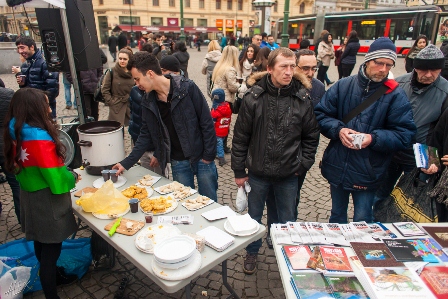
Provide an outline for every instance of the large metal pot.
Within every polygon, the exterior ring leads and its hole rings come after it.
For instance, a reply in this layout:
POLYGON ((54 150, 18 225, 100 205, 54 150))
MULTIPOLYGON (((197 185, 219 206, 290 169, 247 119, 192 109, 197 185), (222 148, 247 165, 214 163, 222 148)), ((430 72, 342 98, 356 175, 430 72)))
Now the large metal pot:
POLYGON ((101 175, 101 170, 108 169, 125 158, 124 141, 124 128, 118 121, 96 121, 80 125, 77 129, 79 140, 77 144, 81 147, 81 151, 83 160, 83 164, 88 174, 95 175, 101 175))

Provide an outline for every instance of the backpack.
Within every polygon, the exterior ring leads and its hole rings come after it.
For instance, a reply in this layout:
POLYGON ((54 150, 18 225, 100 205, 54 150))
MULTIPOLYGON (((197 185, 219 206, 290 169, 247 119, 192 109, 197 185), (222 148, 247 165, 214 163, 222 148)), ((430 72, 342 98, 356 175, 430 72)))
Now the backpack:
POLYGON ((98 82, 96 89, 94 93, 94 100, 97 102, 105 103, 105 101, 103 97, 101 89, 103 84, 103 81, 108 71, 109 73, 110 71, 111 80, 111 84, 112 86, 113 78, 113 73, 112 69, 106 69, 106 70, 98 82))

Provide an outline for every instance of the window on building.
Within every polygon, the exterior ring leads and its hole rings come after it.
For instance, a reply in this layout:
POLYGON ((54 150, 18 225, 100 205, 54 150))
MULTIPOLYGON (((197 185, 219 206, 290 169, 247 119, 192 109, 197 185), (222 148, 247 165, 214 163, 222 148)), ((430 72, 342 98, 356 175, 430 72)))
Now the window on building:
POLYGON ((273 6, 274 8, 274 12, 278 12, 278 2, 275 2, 273 6))
POLYGON ((199 0, 199 8, 203 8, 201 9, 205 8, 205 5, 204 0, 199 0))
POLYGON ((129 5, 130 3, 132 5, 133 4, 133 0, 123 0, 123 4, 129 5))
POLYGON ((151 25, 163 26, 163 18, 157 17, 151 17, 151 25))
POLYGON ((227 8, 228 10, 232 10, 232 0, 227 0, 227 8))
POLYGON ((99 0, 99 5, 103 5, 104 4, 103 0, 99 0))
POLYGON ((240 10, 243 10, 243 0, 237 0, 238 6, 237 4, 238 8, 236 9, 240 10))
POLYGON ((119 24, 126 24, 130 25, 132 23, 132 25, 140 25, 140 17, 138 17, 132 16, 132 18, 129 16, 120 16, 119 19, 119 24), (131 21, 132 19, 132 22, 131 21))
POLYGON ((193 18, 184 18, 184 26, 192 27, 194 26, 193 22, 193 18))
POLYGON ((251 7, 251 11, 255 11, 255 7, 252 3, 251 7))
POLYGON ((153 6, 159 6, 159 0, 153 0, 153 6))
POLYGON ((197 19, 197 26, 200 27, 205 27, 209 26, 207 24, 207 19, 197 19))
POLYGON ((169 0, 169 7, 175 7, 175 0, 169 0))
POLYGON ((304 12, 305 14, 305 3, 301 3, 299 9, 299 13, 303 14, 304 12))
POLYGON ((216 0, 216 9, 221 9, 221 0, 216 0))
POLYGON ((190 0, 185 0, 184 3, 185 3, 185 7, 189 7, 187 8, 191 7, 190 0))

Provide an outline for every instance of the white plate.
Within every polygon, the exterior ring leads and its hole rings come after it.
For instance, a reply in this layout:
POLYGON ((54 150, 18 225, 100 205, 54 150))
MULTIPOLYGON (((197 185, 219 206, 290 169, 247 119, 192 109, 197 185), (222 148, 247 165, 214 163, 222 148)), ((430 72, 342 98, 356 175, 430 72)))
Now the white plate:
POLYGON ((154 258, 153 262, 157 264, 158 267, 165 269, 174 269, 172 270, 178 269, 184 267, 189 264, 193 261, 195 257, 194 252, 193 253, 190 257, 185 260, 181 261, 177 263, 172 264, 168 263, 163 263, 154 258))
POLYGON ((180 235, 166 239, 159 243, 154 247, 154 255, 156 260, 163 263, 169 263, 171 264, 183 261, 191 256, 196 249, 196 243, 194 239, 188 236, 184 235, 180 235))
POLYGON ((225 221, 224 225, 224 229, 229 233, 236 236, 248 236, 256 233, 259 229, 259 223, 255 220, 251 219, 256 223, 256 228, 252 231, 245 233, 237 234, 233 229, 228 220, 225 221))
POLYGON ((148 234, 152 234, 152 239, 155 244, 156 245, 162 241, 167 238, 176 236, 181 234, 181 232, 178 228, 171 224, 166 223, 164 224, 155 224, 144 228, 136 235, 135 242, 136 247, 140 250, 147 253, 153 253, 154 248, 145 249, 144 244, 144 237, 148 234))
MULTIPOLYGON (((155 216, 162 215, 169 213, 173 211, 177 208, 178 204, 178 202, 176 200, 172 199, 172 206, 165 210, 164 212, 160 213, 146 212, 142 209, 140 205, 139 206, 140 209, 143 213, 149 215, 147 214, 151 213, 155 216)), ((149 200, 153 199, 157 199, 155 198, 149 198, 149 200)))
MULTIPOLYGON (((116 183, 113 183, 113 185, 116 189, 117 188, 121 187, 126 184, 127 180, 124 176, 120 175, 119 177, 118 175, 118 179, 116 183)), ((101 177, 99 178, 93 182, 93 187, 98 188, 98 189, 102 187, 105 182, 103 178, 104 177, 101 177)))
POLYGON ((191 276, 197 272, 201 267, 202 261, 202 257, 199 251, 195 250, 193 254, 193 259, 190 263, 183 267, 178 269, 168 269, 159 267, 153 260, 152 265, 152 269, 155 275, 162 279, 171 281, 182 280, 187 278, 191 276))
POLYGON ((182 207, 183 205, 187 210, 191 211, 195 211, 203 208, 214 203, 214 201, 210 199, 209 202, 208 202, 205 204, 197 208, 193 208, 193 209, 188 208, 185 204, 185 202, 182 203, 182 207))
MULTIPOLYGON (((146 196, 148 197, 152 196, 154 192, 153 188, 149 186, 144 186, 137 183, 137 184, 134 185, 140 188, 145 188, 147 192, 148 195, 146 196)), ((128 186, 127 188, 125 188, 119 191, 121 192, 129 188, 128 186)))
MULTIPOLYGON (((155 188, 153 189, 159 193, 159 194, 164 195, 173 193, 175 191, 169 192, 164 192, 160 191, 160 188, 170 185, 175 182, 171 182, 173 183, 166 184, 155 188)), ((191 188, 190 191, 190 195, 197 193, 197 190, 191 188)), ((183 184, 177 183, 181 185, 183 184)))
MULTIPOLYGON (((137 186, 141 186, 150 187, 159 181, 162 178, 159 176, 152 176, 153 179, 151 181, 151 185, 147 186, 148 185, 143 185, 139 182, 136 183, 137 186)), ((143 177, 142 178, 143 180, 143 177)))
POLYGON ((111 219, 115 219, 125 215, 130 211, 130 207, 129 204, 125 212, 118 214, 111 215, 109 214, 100 214, 92 212, 92 215, 97 218, 100 219, 105 219, 103 220, 111 219))

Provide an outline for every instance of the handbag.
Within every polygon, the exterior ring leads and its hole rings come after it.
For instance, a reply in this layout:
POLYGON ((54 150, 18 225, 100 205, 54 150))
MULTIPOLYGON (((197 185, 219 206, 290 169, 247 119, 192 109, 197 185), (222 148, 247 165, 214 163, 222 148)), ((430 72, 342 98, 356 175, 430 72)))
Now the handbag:
POLYGON ((437 214, 435 200, 428 195, 428 192, 434 188, 437 179, 435 175, 431 175, 427 181, 424 181, 419 178, 421 172, 419 168, 415 168, 412 172, 403 175, 389 196, 384 200, 379 202, 374 206, 373 211, 375 220, 384 223, 403 222, 412 221, 418 223, 430 223, 437 222, 437 214))
POLYGON ((112 87, 113 77, 113 73, 112 69, 106 69, 106 70, 98 82, 97 87, 94 93, 94 101, 98 102, 105 103, 105 99, 103 97, 101 89, 103 84, 104 79, 107 73, 110 72, 111 81, 111 85, 112 87))

